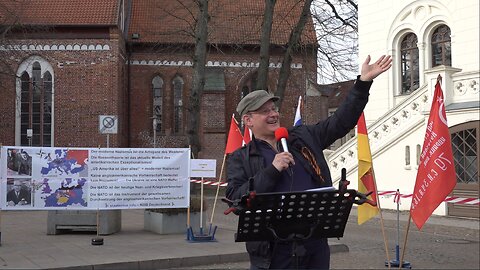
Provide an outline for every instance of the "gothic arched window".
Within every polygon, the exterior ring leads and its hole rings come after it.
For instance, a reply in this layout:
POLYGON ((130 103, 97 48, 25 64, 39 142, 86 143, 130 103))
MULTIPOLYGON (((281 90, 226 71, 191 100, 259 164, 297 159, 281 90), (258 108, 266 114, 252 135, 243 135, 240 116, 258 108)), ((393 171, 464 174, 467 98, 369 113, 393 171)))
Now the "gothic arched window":
POLYGON ((177 75, 173 80, 173 91, 174 113, 174 128, 173 133, 176 134, 182 134, 183 132, 183 91, 184 83, 183 79, 179 76, 177 75))
POLYGON ((163 98, 163 87, 164 83, 162 78, 159 76, 155 76, 152 81, 153 103, 153 111, 154 127, 157 132, 162 132, 162 120, 163 98))
POLYGON ((410 33, 404 37, 401 43, 401 61, 402 83, 401 82, 402 89, 401 94, 408 94, 419 88, 419 51, 417 45, 417 37, 414 33, 410 33))
POLYGON ((438 66, 440 65, 451 66, 451 35, 450 28, 445 25, 441 25, 435 29, 432 35, 431 41, 432 61, 432 67, 438 66))
POLYGON ((51 75, 48 71, 44 73, 43 80, 44 91, 43 92, 43 110, 42 108, 43 116, 42 123, 41 123, 43 138, 43 142, 42 142, 44 146, 50 146, 49 144, 51 140, 52 136, 52 88, 53 84, 51 75))
POLYGON ((20 117, 20 144, 27 146, 52 146, 52 140, 53 118, 52 113, 53 99, 53 78, 51 73, 46 70, 42 70, 41 64, 36 60, 31 66, 31 75, 25 70, 20 77, 19 93, 20 117))

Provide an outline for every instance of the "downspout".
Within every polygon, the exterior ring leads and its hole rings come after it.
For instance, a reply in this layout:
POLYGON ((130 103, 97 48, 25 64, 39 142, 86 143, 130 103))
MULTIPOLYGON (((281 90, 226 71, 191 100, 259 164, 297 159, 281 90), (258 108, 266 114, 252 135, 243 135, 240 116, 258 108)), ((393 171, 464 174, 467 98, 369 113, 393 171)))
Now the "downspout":
POLYGON ((125 29, 124 36, 126 43, 127 65, 127 91, 126 95, 127 99, 126 103, 127 117, 127 147, 130 148, 131 146, 131 112, 130 108, 131 88, 131 64, 130 66, 131 59, 131 55, 133 50, 133 46, 129 36, 129 28, 131 20, 132 11, 132 0, 125 0, 127 5, 125 12, 125 29))
POLYGON ((127 141, 127 147, 130 148, 131 146, 131 116, 130 103, 131 95, 130 97, 131 91, 131 66, 130 64, 133 47, 130 41, 129 42, 127 38, 127 91, 127 99, 126 103, 127 111, 127 141))

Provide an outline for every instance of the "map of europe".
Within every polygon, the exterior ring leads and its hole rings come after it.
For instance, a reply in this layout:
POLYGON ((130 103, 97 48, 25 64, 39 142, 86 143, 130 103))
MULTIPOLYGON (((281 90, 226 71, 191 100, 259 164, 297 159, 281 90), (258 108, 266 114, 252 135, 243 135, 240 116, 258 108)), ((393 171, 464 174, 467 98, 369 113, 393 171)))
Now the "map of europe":
POLYGON ((87 167, 88 157, 88 150, 78 150, 58 149, 51 153, 43 153, 46 155, 42 157, 44 166, 42 164, 41 172, 42 176, 67 176, 77 175, 81 177, 87 177, 88 175, 87 167))
POLYGON ((87 202, 85 198, 86 194, 85 189, 86 189, 85 184, 88 181, 84 178, 78 179, 67 178, 61 181, 56 180, 52 180, 45 178, 43 181, 41 190, 40 195, 41 200, 45 203, 44 207, 66 207, 70 206, 81 207, 87 207, 87 202))

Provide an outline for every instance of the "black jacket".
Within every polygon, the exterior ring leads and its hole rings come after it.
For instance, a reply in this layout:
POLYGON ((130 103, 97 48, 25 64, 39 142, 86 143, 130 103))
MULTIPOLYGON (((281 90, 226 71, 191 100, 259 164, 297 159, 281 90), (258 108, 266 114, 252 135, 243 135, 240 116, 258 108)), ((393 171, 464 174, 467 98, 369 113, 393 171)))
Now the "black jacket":
MULTIPOLYGON (((319 187, 332 185, 331 175, 322 151, 339 139, 346 135, 356 124, 368 101, 369 90, 372 82, 363 82, 358 79, 344 101, 332 116, 314 125, 302 125, 289 128, 289 134, 287 142, 290 151, 296 160, 300 161, 308 173, 312 175, 319 187), (317 163, 320 168, 322 181, 313 168, 300 152, 303 147, 307 147, 314 156, 317 163)), ((264 166, 264 159, 254 139, 250 143, 235 151, 227 160, 227 182, 226 197, 231 200, 240 199, 248 190, 248 178, 254 177, 253 185, 254 189, 257 193, 272 192, 277 179, 282 175, 272 164, 264 166)), ((251 259, 251 263, 260 268, 268 268, 270 264, 272 247, 270 242, 247 242, 247 249, 251 259)))
POLYGON ((14 189, 10 190, 7 194, 7 203, 10 201, 14 203, 16 205, 23 199, 25 202, 25 204, 30 204, 31 202, 31 194, 27 190, 22 188, 19 192, 19 195, 17 196, 14 189))

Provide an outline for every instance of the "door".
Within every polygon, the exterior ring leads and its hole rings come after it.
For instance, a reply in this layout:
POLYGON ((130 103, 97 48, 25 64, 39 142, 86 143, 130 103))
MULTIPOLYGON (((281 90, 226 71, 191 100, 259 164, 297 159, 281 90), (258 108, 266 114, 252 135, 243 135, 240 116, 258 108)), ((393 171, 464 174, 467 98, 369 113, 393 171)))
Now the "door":
MULTIPOLYGON (((452 147, 454 159, 457 180, 457 184, 451 195, 451 196, 463 198, 479 198, 479 164, 480 164, 478 156, 480 147, 479 143, 480 135, 479 136, 480 130, 479 129, 480 121, 471 121, 450 128, 450 132, 452 141, 452 147)), ((457 203, 447 203, 447 215, 452 216, 478 218, 480 217, 478 205, 472 205, 457 203)))

